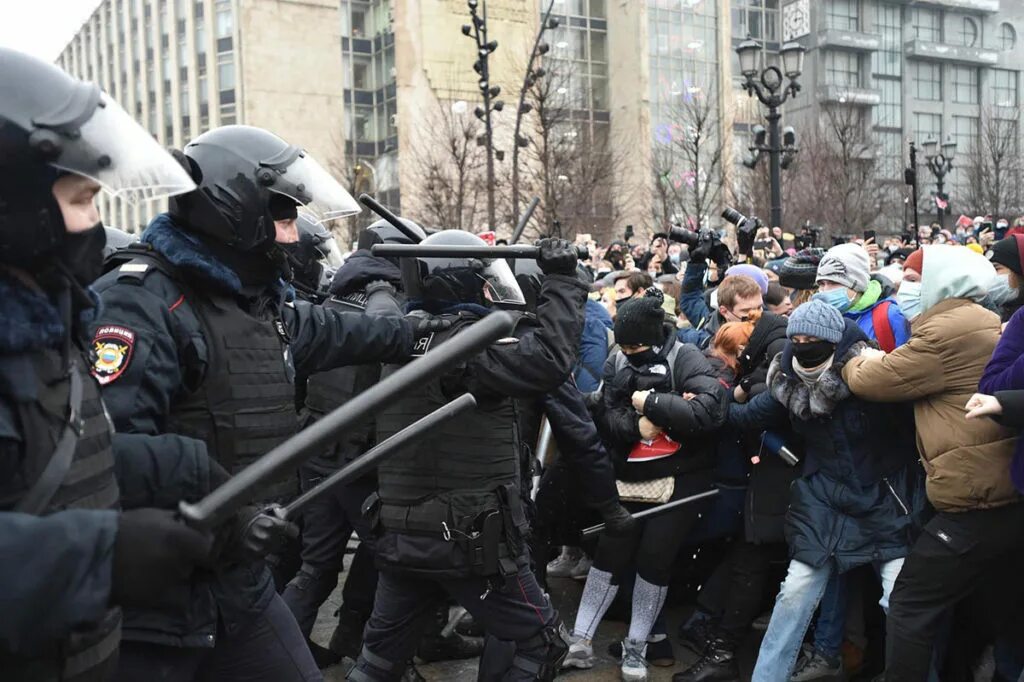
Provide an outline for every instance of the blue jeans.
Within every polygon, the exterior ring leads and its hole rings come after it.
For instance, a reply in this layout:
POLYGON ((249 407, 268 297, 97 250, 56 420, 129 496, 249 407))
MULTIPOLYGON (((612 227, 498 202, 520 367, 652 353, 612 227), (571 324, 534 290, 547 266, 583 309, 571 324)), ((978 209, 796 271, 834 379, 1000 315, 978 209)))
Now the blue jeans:
POLYGON ((830 658, 840 655, 843 639, 845 634, 848 606, 847 574, 832 573, 820 602, 819 614, 815 625, 814 638, 814 646, 817 651, 830 658))
MULTIPOLYGON (((817 569, 796 560, 791 560, 786 577, 778 594, 769 625, 761 646, 751 682, 788 682, 796 662, 805 633, 821 599, 833 570, 831 562, 817 569)), ((889 596, 903 563, 901 558, 880 565, 883 593, 879 603, 887 612, 889 596)))

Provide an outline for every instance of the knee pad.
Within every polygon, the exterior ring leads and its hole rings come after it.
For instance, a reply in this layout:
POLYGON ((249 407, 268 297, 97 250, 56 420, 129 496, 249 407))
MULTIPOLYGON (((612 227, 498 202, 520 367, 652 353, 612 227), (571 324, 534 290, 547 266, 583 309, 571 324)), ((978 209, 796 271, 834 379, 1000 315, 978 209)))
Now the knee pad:
POLYGON ((533 676, 537 681, 548 682, 553 680, 560 671, 561 665, 569 650, 569 634, 556 616, 555 622, 545 627, 541 632, 526 640, 517 642, 516 652, 511 665, 533 676))

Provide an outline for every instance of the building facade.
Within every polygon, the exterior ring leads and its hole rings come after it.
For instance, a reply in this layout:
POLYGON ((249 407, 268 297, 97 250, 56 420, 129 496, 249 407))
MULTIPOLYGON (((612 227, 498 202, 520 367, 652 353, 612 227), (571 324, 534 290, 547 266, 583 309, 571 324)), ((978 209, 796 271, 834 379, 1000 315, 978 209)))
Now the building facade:
MULTIPOLYGON (((103 0, 58 58, 57 63, 72 74, 98 83, 165 146, 181 148, 191 139, 216 126, 238 123, 264 127, 307 149, 326 166, 344 143, 338 132, 342 126, 340 43, 337 28, 337 5, 331 0, 103 0)), ((100 201, 101 214, 107 223, 135 233, 164 207, 162 202, 134 205, 105 195, 100 201)))

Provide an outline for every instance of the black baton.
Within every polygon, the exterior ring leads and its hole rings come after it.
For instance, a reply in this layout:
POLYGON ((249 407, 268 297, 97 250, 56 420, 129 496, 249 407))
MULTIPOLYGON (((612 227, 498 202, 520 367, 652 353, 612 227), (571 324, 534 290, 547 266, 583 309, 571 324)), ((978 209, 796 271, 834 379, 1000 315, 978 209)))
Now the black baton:
POLYGON ((411 424, 380 443, 300 496, 284 508, 284 519, 292 518, 303 508, 329 490, 344 483, 357 479, 395 454, 405 445, 421 437, 437 426, 473 409, 476 405, 476 401, 472 394, 466 393, 411 424))
POLYGON ((401 221, 401 219, 366 193, 362 193, 358 198, 359 201, 392 225, 408 238, 414 243, 418 243, 422 240, 420 236, 401 221))
POLYGON ((497 310, 451 338, 432 352, 410 362, 385 379, 350 400, 258 459, 195 504, 180 502, 179 512, 187 523, 196 529, 210 529, 249 502, 252 495, 260 486, 289 468, 297 466, 320 450, 346 430, 371 415, 397 396, 414 386, 438 377, 455 364, 483 350, 513 330, 513 318, 506 312, 497 310))
MULTIPOLYGON (((399 257, 445 258, 518 259, 537 259, 540 250, 538 246, 523 245, 491 246, 414 244, 410 245, 400 244, 376 244, 371 247, 372 255, 399 257)), ((586 247, 576 246, 577 256, 584 261, 589 257, 589 253, 586 247)))
MULTIPOLYGON (((716 488, 697 494, 666 503, 631 515, 634 520, 640 520, 651 517, 660 515, 678 507, 704 499, 716 496, 720 494, 720 490, 716 488)), ((585 528, 581 534, 585 537, 601 532, 605 527, 605 523, 585 528)))
POLYGON ((512 244, 516 244, 522 235, 533 213, 538 205, 540 200, 539 197, 534 197, 530 202, 519 221, 513 233, 509 243, 512 244))

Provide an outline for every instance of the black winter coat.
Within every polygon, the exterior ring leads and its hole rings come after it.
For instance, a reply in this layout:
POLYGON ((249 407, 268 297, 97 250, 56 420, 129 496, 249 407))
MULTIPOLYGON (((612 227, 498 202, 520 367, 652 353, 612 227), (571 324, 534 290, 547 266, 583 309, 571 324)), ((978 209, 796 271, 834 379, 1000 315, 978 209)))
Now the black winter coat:
POLYGON ((603 411, 598 425, 615 462, 619 480, 636 481, 656 479, 714 467, 714 433, 725 421, 728 397, 726 391, 707 359, 695 346, 678 342, 674 329, 665 326, 665 341, 655 362, 639 367, 619 360, 620 350, 609 357, 604 370, 603 411), (638 415, 632 404, 632 393, 652 389, 644 406, 644 415, 681 446, 674 455, 647 462, 627 462, 630 451, 641 439, 638 415), (677 346, 674 365, 668 368, 668 358, 677 346), (683 393, 695 394, 691 401, 684 398, 683 393))

